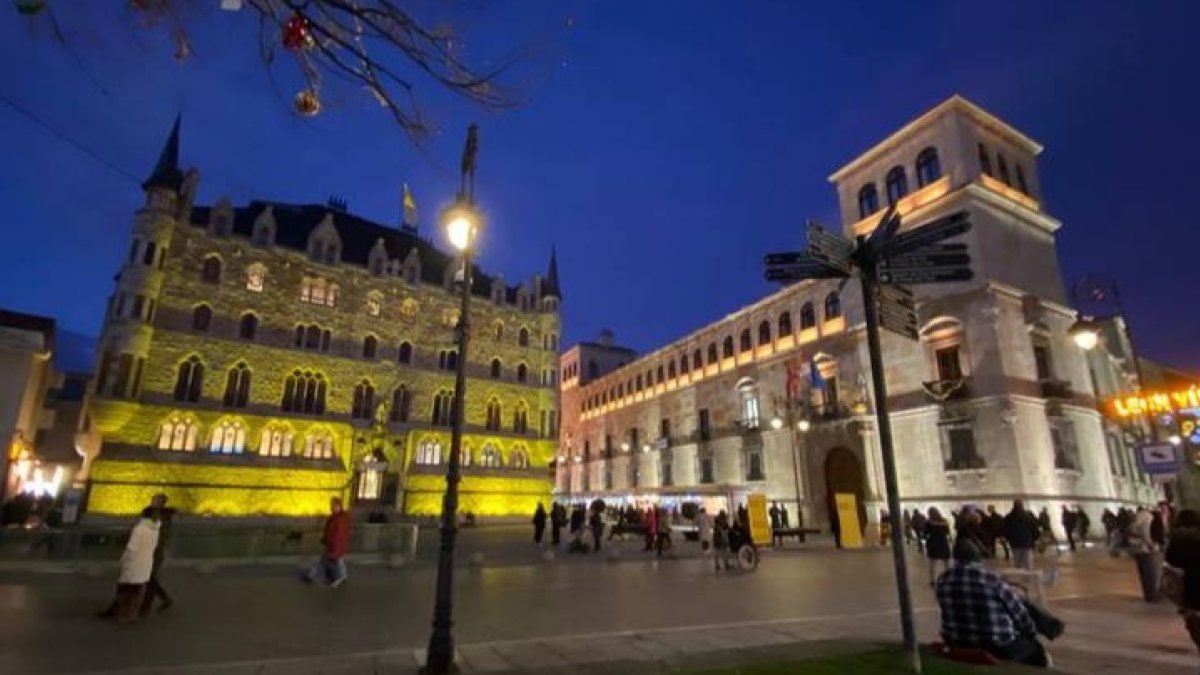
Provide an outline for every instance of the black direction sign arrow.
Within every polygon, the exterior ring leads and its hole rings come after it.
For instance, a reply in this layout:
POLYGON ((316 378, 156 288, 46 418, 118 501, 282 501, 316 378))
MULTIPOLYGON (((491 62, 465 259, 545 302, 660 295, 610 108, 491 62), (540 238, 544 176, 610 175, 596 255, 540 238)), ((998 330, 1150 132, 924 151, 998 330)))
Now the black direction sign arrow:
POLYGON ((909 231, 896 236, 886 243, 879 255, 880 258, 889 258, 918 249, 967 232, 971 229, 972 224, 966 219, 967 215, 965 211, 961 211, 954 214, 936 220, 930 223, 916 227, 909 231))
POLYGON ((879 264, 880 270, 889 270, 919 268, 968 266, 971 261, 970 255, 966 253, 925 253, 923 249, 914 252, 886 259, 879 264))
POLYGON ((966 281, 973 278, 973 271, 968 267, 945 267, 941 268, 909 269, 880 269, 878 273, 879 283, 886 284, 898 283, 905 284, 916 284, 939 283, 966 281))
POLYGON ((771 253, 764 256, 764 261, 767 266, 794 265, 796 264, 812 262, 811 258, 806 251, 794 251, 790 252, 771 253))
POLYGON ((784 266, 775 266, 767 268, 765 275, 766 281, 799 281, 807 279, 830 278, 838 278, 847 276, 845 273, 817 262, 813 261, 807 264, 784 266))
POLYGON ((854 249, 854 243, 843 236, 827 229, 815 222, 809 221, 807 229, 808 252, 812 258, 841 271, 848 274, 851 270, 851 263, 850 258, 854 249))

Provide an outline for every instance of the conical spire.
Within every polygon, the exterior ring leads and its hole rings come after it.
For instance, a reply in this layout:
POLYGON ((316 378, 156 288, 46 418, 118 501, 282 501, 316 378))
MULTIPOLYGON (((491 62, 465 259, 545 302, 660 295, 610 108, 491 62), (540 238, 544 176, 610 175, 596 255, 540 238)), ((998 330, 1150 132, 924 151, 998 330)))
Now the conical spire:
POLYGON ((160 187, 178 191, 183 183, 183 174, 179 167, 179 140, 181 115, 177 115, 168 138, 162 150, 157 163, 152 173, 143 184, 143 188, 160 187))
POLYGON ((561 292, 559 284, 558 270, 556 252, 556 247, 552 246, 550 260, 546 279, 543 286, 543 293, 548 296, 552 296, 561 298, 561 292))

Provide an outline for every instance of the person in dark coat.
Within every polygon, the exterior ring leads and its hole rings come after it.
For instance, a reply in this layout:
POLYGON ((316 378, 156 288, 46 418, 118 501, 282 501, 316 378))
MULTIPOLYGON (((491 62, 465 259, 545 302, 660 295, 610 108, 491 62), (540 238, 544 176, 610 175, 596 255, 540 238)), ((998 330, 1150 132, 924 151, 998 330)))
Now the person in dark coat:
POLYGON ((169 498, 164 494, 160 493, 153 496, 150 508, 157 512, 159 525, 159 535, 153 555, 153 564, 150 578, 147 583, 140 610, 142 616, 149 614, 156 598, 160 599, 159 612, 166 611, 173 605, 173 601, 162 584, 160 576, 176 510, 166 506, 169 498))
POLYGON ((1057 541, 1052 529, 1051 518, 1047 507, 1043 507, 1037 517, 1037 523, 1039 530, 1038 537, 1046 537, 1050 542, 1057 541))
POLYGON ((1033 570, 1033 551, 1038 538, 1039 523, 1032 513, 1026 510, 1022 500, 1015 500, 1012 509, 1004 518, 1004 535, 1011 549, 1014 563, 1017 568, 1028 570, 1033 570))
POLYGON ((535 544, 540 546, 542 542, 547 519, 547 514, 542 503, 538 502, 532 521, 534 528, 534 540, 535 544))
POLYGON ((912 528, 914 533, 918 552, 923 554, 924 550, 925 529, 927 522, 927 517, 918 509, 914 508, 911 517, 912 528))
POLYGON ((1003 549, 1005 561, 1010 558, 1010 552, 1008 543, 1004 535, 1004 517, 999 514, 994 505, 988 505, 984 522, 984 526, 986 531, 991 549, 991 557, 996 558, 997 544, 1003 549))
POLYGON ((1078 519, 1076 513, 1072 511, 1064 504, 1061 509, 1061 514, 1060 521, 1066 535, 1071 552, 1076 550, 1075 536, 1078 525, 1078 519))
POLYGON ((836 505, 830 499, 829 513, 831 534, 834 538, 835 544, 838 549, 843 548, 841 533, 841 528, 840 517, 836 505))
POLYGON ((1183 572, 1183 584, 1179 612, 1183 617, 1185 626, 1194 644, 1200 649, 1200 512, 1190 509, 1183 509, 1178 515, 1171 533, 1170 542, 1165 553, 1165 562, 1183 572))
POLYGON ((1080 546, 1086 546, 1086 542, 1088 537, 1090 526, 1090 518, 1085 511, 1078 504, 1076 507, 1076 524, 1079 535, 1080 546))
POLYGON ((567 520, 565 509, 561 504, 555 502, 552 506, 550 516, 551 522, 552 546, 559 546, 561 539, 561 530, 565 525, 567 520))
POLYGON ((591 531, 593 543, 593 553, 598 553, 601 548, 601 541, 603 530, 603 521, 601 515, 601 509, 592 508, 588 523, 591 531))
POLYGON ((1117 530, 1117 516, 1113 513, 1111 509, 1106 508, 1103 513, 1101 518, 1105 533, 1105 546, 1108 547, 1112 546, 1114 536, 1117 530))
POLYGON ((936 585, 937 576, 936 569, 940 564, 943 572, 949 569, 949 561, 951 556, 950 539, 950 523, 944 518, 936 507, 930 507, 928 511, 928 518, 925 524, 925 542, 926 554, 929 564, 930 586, 936 585))
POLYGON ((777 503, 773 503, 768 512, 772 533, 772 537, 774 545, 782 545, 782 534, 779 532, 782 526, 781 515, 780 510, 777 503))

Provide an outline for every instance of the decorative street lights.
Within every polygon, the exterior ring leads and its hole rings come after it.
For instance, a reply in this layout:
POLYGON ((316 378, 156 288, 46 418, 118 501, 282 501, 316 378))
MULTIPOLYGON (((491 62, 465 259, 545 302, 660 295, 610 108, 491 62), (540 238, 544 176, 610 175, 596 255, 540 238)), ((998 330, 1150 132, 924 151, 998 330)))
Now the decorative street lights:
POLYGON ((801 434, 808 432, 812 425, 808 417, 808 406, 802 401, 790 396, 784 397, 776 396, 774 402, 777 416, 770 421, 771 429, 778 430, 787 429, 791 456, 793 463, 796 497, 797 519, 802 523, 804 516, 804 502, 809 499, 808 491, 802 489, 800 465, 801 461, 797 432, 801 434), (782 409, 783 417, 779 417, 778 412, 782 409))
POLYGON ((427 650, 426 666, 421 671, 427 675, 446 675, 457 671, 454 660, 452 604, 454 552, 457 529, 458 485, 461 479, 460 460, 465 411, 465 372, 468 359, 470 297, 472 285, 472 257, 481 225, 481 218, 475 207, 474 192, 475 159, 477 151, 477 125, 470 124, 463 153, 460 189, 454 204, 442 214, 441 220, 450 244, 459 252, 462 267, 456 278, 462 284, 459 318, 455 329, 458 354, 453 404, 451 410, 452 434, 441 517, 435 603, 431 635, 427 650))

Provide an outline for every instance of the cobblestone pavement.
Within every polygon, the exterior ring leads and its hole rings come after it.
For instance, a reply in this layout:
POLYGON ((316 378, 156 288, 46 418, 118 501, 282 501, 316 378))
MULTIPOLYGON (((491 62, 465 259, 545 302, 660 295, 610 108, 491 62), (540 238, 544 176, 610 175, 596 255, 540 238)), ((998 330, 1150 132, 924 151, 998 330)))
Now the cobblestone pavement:
MULTIPOLYGON (((823 547, 766 553, 758 573, 719 576, 686 545, 680 558, 658 562, 643 557, 634 541, 622 546, 618 563, 602 555, 562 557, 548 564, 531 544, 491 543, 464 536, 464 554, 485 553, 482 567, 461 567, 456 578, 455 631, 463 672, 658 672, 701 657, 706 663, 733 662, 762 655, 764 650, 826 650, 840 645, 899 640, 890 557, 882 550, 838 551, 823 547)), ((289 568, 221 569, 208 575, 192 569, 168 570, 167 582, 177 601, 175 608, 131 627, 96 621, 91 612, 107 601, 113 580, 108 575, 4 573, 0 578, 0 673, 413 673, 423 656, 432 604, 433 571, 419 563, 401 570, 358 566, 344 588, 332 590, 302 586, 289 568)), ((1090 675, 1113 673, 1195 674, 1200 664, 1177 616, 1164 604, 1149 605, 1138 599, 1131 563, 1090 552, 1064 558, 1060 580, 1049 592, 1049 606, 1068 622, 1067 634, 1050 647, 1060 669, 1090 675)), ((937 634, 935 603, 917 558, 912 575, 921 637, 929 641, 937 634)))

